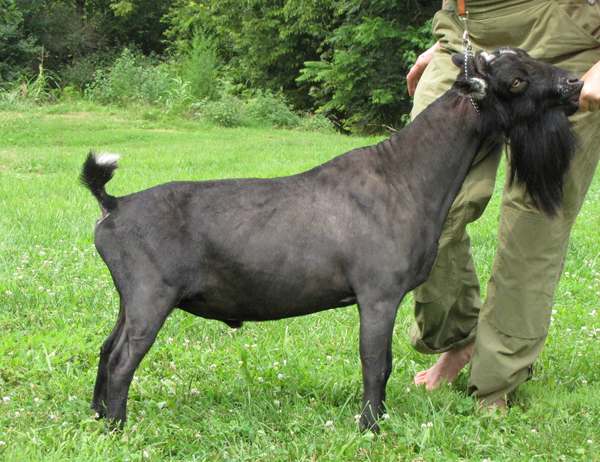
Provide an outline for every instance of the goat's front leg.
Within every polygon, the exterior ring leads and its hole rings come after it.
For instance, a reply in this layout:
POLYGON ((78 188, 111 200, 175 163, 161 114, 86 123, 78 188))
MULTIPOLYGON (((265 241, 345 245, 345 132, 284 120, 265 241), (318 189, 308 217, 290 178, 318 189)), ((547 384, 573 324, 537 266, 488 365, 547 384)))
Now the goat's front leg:
POLYGON ((360 318, 360 355, 361 359, 364 391, 360 425, 361 432, 370 428, 375 434, 379 432, 378 420, 385 412, 386 385, 392 370, 392 341, 394 325, 397 311, 397 304, 388 302, 382 302, 369 306, 359 306, 360 318))

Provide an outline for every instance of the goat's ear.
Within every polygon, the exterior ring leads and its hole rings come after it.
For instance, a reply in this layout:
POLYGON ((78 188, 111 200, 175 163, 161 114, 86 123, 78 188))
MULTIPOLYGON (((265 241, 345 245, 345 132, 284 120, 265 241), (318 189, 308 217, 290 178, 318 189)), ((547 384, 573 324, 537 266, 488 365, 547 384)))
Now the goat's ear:
POLYGON ((452 53, 451 57, 452 61, 458 68, 463 69, 464 67, 464 63, 465 57, 463 54, 457 53, 452 53))
POLYGON ((479 100, 486 96, 487 83, 482 79, 478 77, 472 77, 472 78, 456 80, 453 84, 452 88, 458 93, 462 96, 479 100))
POLYGON ((474 64, 476 73, 483 75, 489 75, 488 66, 496 57, 494 54, 490 54, 485 51, 478 51, 474 58, 474 64))

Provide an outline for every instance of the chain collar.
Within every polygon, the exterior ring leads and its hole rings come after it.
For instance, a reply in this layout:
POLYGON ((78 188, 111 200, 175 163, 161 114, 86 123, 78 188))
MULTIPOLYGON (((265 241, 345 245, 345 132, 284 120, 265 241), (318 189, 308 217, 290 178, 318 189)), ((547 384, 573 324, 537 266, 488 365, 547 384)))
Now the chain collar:
MULTIPOLYGON (((462 49, 465 54, 464 67, 465 78, 469 79, 468 78, 468 60, 474 58, 473 52, 467 25, 468 11, 463 12, 465 13, 459 13, 459 18, 463 21, 465 30, 463 36, 463 40, 462 49)), ((478 105, 472 97, 469 97, 470 102, 478 115, 480 115, 480 110, 478 105)))

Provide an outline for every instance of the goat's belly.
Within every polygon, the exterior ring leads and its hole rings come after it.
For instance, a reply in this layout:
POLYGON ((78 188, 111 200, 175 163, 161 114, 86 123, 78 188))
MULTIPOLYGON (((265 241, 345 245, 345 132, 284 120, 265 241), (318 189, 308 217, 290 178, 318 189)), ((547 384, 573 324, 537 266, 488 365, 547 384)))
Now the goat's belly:
POLYGON ((286 293, 266 293, 262 295, 251 297, 244 294, 221 294, 212 297, 205 294, 200 294, 181 300, 178 305, 180 309, 203 318, 223 321, 230 325, 247 321, 266 321, 306 315, 317 312, 356 304, 356 299, 353 293, 332 291, 312 294, 286 293))

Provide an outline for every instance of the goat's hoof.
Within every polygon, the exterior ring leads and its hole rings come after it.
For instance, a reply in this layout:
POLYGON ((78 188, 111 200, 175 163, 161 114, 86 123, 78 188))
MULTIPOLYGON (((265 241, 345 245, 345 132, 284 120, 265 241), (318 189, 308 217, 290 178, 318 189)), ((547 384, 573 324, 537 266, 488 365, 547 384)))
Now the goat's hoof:
POLYGON ((95 412, 94 413, 90 418, 92 419, 99 420, 105 417, 105 408, 102 406, 97 406, 93 404, 90 407, 90 409, 95 412))
POLYGON ((361 433, 368 431, 372 432, 374 435, 378 435, 380 433, 380 429, 379 425, 375 422, 365 422, 361 420, 359 427, 361 433))

